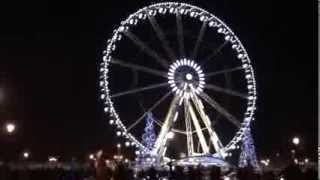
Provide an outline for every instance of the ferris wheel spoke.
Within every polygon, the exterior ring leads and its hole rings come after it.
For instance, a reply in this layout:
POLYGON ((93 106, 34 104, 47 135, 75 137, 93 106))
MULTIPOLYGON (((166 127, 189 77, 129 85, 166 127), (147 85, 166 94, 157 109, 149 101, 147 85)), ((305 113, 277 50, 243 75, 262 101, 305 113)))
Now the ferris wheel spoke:
POLYGON ((148 86, 138 88, 122 92, 117 93, 112 95, 111 98, 114 98, 122 96, 136 93, 141 92, 148 90, 154 89, 166 86, 169 84, 166 81, 165 83, 155 84, 148 86))
POLYGON ((213 50, 213 52, 206 57, 201 64, 203 65, 209 61, 213 58, 220 53, 223 48, 224 47, 225 47, 228 42, 229 41, 224 41, 226 42, 223 42, 220 46, 213 50))
MULTIPOLYGON (((172 91, 170 91, 163 96, 157 101, 148 109, 147 110, 147 111, 142 114, 143 115, 139 117, 134 123, 129 126, 128 125, 127 131, 129 131, 133 128, 140 122, 142 121, 147 114, 151 112, 158 106, 171 94, 172 94, 172 91)), ((155 119, 156 123, 157 124, 161 126, 162 125, 161 122, 160 122, 156 120, 155 119)))
POLYGON ((179 47, 180 56, 185 57, 186 57, 184 45, 184 41, 183 28, 182 19, 179 13, 177 13, 176 16, 177 31, 177 35, 179 47))
POLYGON ((199 34, 197 38, 197 40, 192 53, 192 58, 195 59, 197 55, 199 47, 200 47, 200 44, 202 40, 206 30, 207 26, 206 21, 203 21, 203 23, 199 32, 199 34))
POLYGON ((236 71, 243 69, 243 68, 242 66, 238 66, 236 67, 222 70, 209 73, 207 73, 206 77, 210 77, 226 73, 228 73, 236 71))
POLYGON ((136 70, 144 72, 158 76, 160 76, 166 78, 167 78, 167 74, 164 72, 158 70, 143 66, 127 62, 121 60, 116 58, 112 58, 112 59, 111 63, 116 64, 120 66, 127 67, 125 68, 130 68, 136 70))
POLYGON ((202 92, 200 93, 200 97, 201 97, 217 111, 221 114, 228 120, 237 127, 240 128, 241 125, 239 120, 236 119, 238 118, 236 118, 217 102, 208 95, 206 93, 202 92))
POLYGON ((159 24, 158 24, 156 19, 155 18, 155 17, 148 15, 148 18, 150 23, 155 31, 157 36, 161 42, 162 45, 164 49, 167 53, 171 60, 172 61, 174 61, 176 58, 176 56, 171 48, 170 48, 168 40, 167 40, 165 35, 159 24))
POLYGON ((143 51, 151 57, 153 58, 161 65, 165 68, 167 68, 169 66, 167 61, 166 61, 159 55, 153 50, 145 43, 135 35, 131 32, 129 30, 125 32, 124 31, 124 35, 126 35, 129 39, 133 41, 133 43, 140 47, 143 51))
POLYGON ((211 84, 207 84, 206 83, 205 88, 218 92, 221 92, 232 96, 236 96, 244 99, 247 99, 248 96, 242 93, 234 91, 235 90, 232 90, 224 88, 211 84))

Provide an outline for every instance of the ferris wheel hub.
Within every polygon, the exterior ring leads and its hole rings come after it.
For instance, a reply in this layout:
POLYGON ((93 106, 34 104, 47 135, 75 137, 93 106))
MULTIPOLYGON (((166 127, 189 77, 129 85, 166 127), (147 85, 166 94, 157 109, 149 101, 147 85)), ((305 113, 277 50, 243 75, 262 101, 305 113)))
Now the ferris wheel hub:
POLYGON ((193 75, 189 73, 186 74, 186 79, 189 80, 189 81, 193 79, 193 75))
POLYGON ((199 93, 203 90, 205 82, 204 74, 200 66, 192 60, 184 58, 185 59, 179 59, 177 60, 170 66, 168 74, 168 82, 173 91, 177 93, 178 95, 182 95, 185 93, 189 93, 190 91, 194 91, 195 93, 199 93))

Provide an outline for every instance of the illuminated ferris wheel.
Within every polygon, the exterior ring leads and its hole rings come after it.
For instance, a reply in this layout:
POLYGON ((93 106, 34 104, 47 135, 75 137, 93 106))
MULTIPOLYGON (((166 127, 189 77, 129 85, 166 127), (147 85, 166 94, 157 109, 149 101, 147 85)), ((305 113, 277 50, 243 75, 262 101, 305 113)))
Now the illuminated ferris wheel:
POLYGON ((229 27, 217 17, 203 9, 189 4, 169 2, 154 4, 143 8, 132 14, 119 25, 113 32, 112 38, 108 40, 101 67, 101 81, 102 93, 101 97, 104 101, 105 106, 104 111, 110 115, 109 123, 115 126, 117 135, 126 138, 125 146, 134 146, 141 150, 149 152, 156 160, 163 162, 169 159, 179 160, 180 164, 205 161, 210 162, 210 158, 223 160, 231 155, 231 151, 237 148, 244 135, 245 130, 249 128, 254 115, 256 100, 256 84, 252 64, 246 51, 239 39, 229 27), (151 149, 145 147, 141 142, 141 137, 145 117, 151 113, 155 116, 157 138, 151 149))

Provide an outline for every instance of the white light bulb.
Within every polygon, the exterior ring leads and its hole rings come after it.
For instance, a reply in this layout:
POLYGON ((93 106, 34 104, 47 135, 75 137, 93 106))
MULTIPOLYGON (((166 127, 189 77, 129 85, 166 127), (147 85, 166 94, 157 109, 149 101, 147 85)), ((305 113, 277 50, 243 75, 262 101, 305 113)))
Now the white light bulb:
POLYGON ((193 78, 192 74, 188 73, 186 75, 186 79, 190 81, 190 80, 194 79, 193 78))
POLYGON ((92 154, 90 154, 89 157, 90 160, 94 160, 94 155, 92 154))
POLYGON ((174 134, 171 130, 167 135, 168 140, 169 139, 173 139, 174 135, 174 134))
POLYGON ((29 153, 28 152, 24 152, 23 155, 23 156, 25 159, 29 158, 29 153))
POLYGON ((9 122, 6 126, 6 131, 10 134, 14 132, 16 127, 15 126, 14 124, 10 123, 9 122))
POLYGON ((124 26, 120 26, 119 29, 120 32, 122 32, 126 29, 125 28, 124 26))
POLYGON ((293 144, 295 145, 299 145, 300 143, 300 139, 298 137, 294 137, 292 140, 293 144))
POLYGON ((130 142, 126 141, 128 142, 125 142, 125 146, 128 147, 130 146, 130 142))

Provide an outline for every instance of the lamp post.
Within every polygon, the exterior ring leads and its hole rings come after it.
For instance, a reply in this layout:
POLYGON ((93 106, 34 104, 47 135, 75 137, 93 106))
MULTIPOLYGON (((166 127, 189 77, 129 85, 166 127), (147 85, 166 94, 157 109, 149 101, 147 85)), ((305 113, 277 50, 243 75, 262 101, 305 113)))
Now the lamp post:
POLYGON ((300 153, 299 153, 299 149, 301 149, 301 138, 297 136, 294 136, 292 139, 292 143, 294 147, 293 148, 291 151, 292 153, 293 162, 296 164, 298 164, 298 161, 299 155, 301 152, 300 150, 300 153))

